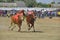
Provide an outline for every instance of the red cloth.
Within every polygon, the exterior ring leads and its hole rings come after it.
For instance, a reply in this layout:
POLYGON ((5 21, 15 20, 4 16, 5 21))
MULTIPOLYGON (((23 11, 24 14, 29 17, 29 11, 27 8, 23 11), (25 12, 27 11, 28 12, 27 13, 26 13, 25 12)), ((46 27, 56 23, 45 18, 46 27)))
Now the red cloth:
POLYGON ((18 24, 18 16, 21 16, 22 18, 23 14, 23 13, 18 14, 20 13, 17 13, 17 14, 13 16, 13 20, 17 22, 18 24))

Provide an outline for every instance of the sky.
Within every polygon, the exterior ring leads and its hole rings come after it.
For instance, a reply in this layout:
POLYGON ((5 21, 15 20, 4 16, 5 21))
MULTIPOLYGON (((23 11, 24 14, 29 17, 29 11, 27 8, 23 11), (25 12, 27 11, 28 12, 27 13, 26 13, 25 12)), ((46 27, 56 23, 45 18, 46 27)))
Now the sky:
POLYGON ((47 4, 53 2, 51 1, 60 2, 60 0, 35 0, 38 2, 46 3, 47 4))

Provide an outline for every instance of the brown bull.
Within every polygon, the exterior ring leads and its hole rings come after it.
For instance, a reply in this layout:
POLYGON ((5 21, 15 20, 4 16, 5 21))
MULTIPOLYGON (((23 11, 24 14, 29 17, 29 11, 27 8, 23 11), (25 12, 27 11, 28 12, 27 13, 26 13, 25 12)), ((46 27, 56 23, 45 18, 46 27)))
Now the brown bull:
POLYGON ((8 28, 11 28, 12 31, 16 26, 15 25, 12 29, 11 27, 14 23, 14 25, 17 24, 19 28, 18 31, 22 30, 21 29, 21 27, 23 19, 24 14, 24 10, 21 10, 19 11, 14 15, 11 16, 11 26, 8 28))
POLYGON ((28 15, 26 17, 27 24, 29 28, 27 29, 30 30, 33 26, 33 31, 35 32, 34 24, 35 18, 34 12, 32 11, 28 11, 28 15))

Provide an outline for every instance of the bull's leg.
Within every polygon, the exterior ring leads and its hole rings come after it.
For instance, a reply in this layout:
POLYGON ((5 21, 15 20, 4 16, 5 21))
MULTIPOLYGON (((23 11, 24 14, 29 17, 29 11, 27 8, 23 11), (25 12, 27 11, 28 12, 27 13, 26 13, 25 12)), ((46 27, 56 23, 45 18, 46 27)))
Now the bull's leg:
POLYGON ((16 27, 14 23, 14 27, 10 29, 12 30, 16 27))
POLYGON ((18 32, 22 31, 21 30, 21 25, 23 24, 19 24, 18 27, 19 27, 18 32))
POLYGON ((31 24, 27 23, 28 27, 28 30, 30 30, 30 25, 31 24))
POLYGON ((33 31, 35 32, 34 22, 33 24, 32 22, 30 29, 33 27, 33 31))
POLYGON ((18 32, 20 32, 21 28, 21 26, 19 26, 18 32))
POLYGON ((31 29, 33 25, 31 23, 31 27, 30 25, 29 30, 31 29))
POLYGON ((35 28, 33 23, 33 30, 35 33, 35 28))
POLYGON ((9 30, 13 25, 13 23, 11 21, 11 25, 10 23, 9 30))
POLYGON ((30 24, 28 24, 28 30, 30 30, 30 24))

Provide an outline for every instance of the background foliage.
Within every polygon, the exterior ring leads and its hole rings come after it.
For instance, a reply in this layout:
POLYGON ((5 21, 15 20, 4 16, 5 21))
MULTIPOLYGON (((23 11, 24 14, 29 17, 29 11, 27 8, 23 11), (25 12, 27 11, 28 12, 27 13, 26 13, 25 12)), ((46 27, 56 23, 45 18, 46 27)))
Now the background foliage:
MULTIPOLYGON (((0 2, 13 2, 20 1, 24 1, 27 7, 51 7, 51 5, 49 4, 44 4, 40 2, 41 3, 37 3, 36 0, 0 0, 0 2)), ((52 2, 53 5, 55 2, 52 2)))

